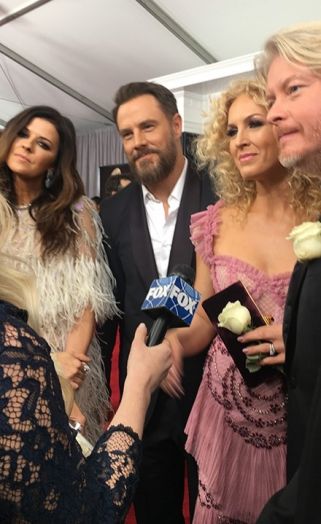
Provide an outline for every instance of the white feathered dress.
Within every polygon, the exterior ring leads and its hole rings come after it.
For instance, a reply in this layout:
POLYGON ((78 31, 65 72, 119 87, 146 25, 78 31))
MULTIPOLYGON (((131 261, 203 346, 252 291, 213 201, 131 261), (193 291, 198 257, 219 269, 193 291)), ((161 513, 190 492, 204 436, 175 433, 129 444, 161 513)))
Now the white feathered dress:
MULTIPOLYGON (((41 257, 40 236, 36 229, 36 224, 30 215, 28 206, 21 206, 17 208, 18 221, 14 219, 10 227, 9 236, 6 240, 4 251, 20 259, 24 270, 27 264, 35 271, 39 305, 39 312, 42 336, 46 339, 53 352, 64 351, 68 333, 88 306, 93 310, 97 325, 118 313, 113 294, 113 278, 106 259, 102 242, 102 230, 99 217, 88 197, 83 198, 73 206, 72 210, 75 228, 77 232, 77 258, 70 252, 51 257, 44 261, 41 257)), ((108 394, 104 376, 99 342, 94 334, 87 355, 91 357, 90 371, 76 394, 76 401, 87 420, 85 434, 90 441, 95 441, 102 432, 102 425, 107 420, 109 407, 108 394)))

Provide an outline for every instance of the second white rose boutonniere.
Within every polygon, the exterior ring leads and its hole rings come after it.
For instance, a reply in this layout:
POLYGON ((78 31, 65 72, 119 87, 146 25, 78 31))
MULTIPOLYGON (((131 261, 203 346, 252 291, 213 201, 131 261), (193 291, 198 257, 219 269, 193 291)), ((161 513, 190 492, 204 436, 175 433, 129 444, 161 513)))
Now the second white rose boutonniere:
POLYGON ((300 225, 295 227, 294 227, 287 238, 293 242, 293 248, 296 256, 300 262, 306 261, 321 257, 321 222, 305 222, 300 225))
POLYGON ((218 317, 218 326, 223 327, 227 329, 237 335, 241 335, 247 331, 251 328, 251 316, 249 310, 244 306, 238 300, 234 302, 228 302, 218 317))

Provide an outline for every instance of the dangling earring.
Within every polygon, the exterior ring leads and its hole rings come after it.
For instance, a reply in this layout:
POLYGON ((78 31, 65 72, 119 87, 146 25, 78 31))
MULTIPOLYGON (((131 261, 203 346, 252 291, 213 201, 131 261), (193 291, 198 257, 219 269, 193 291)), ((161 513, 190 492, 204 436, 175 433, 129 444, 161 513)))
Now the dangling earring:
POLYGON ((44 184, 46 189, 50 189, 53 184, 55 177, 55 170, 52 168, 51 168, 47 170, 47 174, 46 175, 44 184))

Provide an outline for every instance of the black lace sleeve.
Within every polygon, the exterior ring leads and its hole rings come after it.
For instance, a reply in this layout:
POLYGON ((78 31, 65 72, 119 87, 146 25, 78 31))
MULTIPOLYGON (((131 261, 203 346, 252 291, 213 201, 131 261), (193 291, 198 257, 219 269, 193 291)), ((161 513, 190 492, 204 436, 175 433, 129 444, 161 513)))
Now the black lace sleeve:
POLYGON ((69 426, 65 411, 59 382, 50 357, 49 349, 44 340, 39 337, 20 319, 4 311, 0 302, 0 514, 2 523, 49 523, 62 524, 115 523, 122 522, 130 504, 137 479, 137 471, 141 456, 141 443, 138 437, 131 429, 120 426, 112 427, 102 435, 89 458, 85 460, 75 439, 75 434, 69 426))

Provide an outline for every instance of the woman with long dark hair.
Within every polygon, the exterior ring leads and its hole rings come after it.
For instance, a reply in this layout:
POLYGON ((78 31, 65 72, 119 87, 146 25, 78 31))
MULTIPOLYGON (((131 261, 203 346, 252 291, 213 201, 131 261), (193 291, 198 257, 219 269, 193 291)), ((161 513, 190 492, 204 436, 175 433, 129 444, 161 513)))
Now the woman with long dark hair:
POLYGON ((86 418, 86 435, 91 440, 97 439, 102 430, 102 425, 108 415, 108 398, 103 376, 99 345, 95 335, 96 324, 115 314, 116 309, 112 291, 112 277, 104 255, 99 218, 90 200, 85 197, 83 184, 76 168, 76 150, 75 131, 71 121, 52 108, 45 106, 34 106, 23 111, 10 120, 3 132, 0 143, 0 192, 6 199, 12 211, 12 218, 1 226, 6 237, 4 251, 27 262, 36 274, 41 333, 51 347, 51 354, 59 373, 66 378, 77 391, 75 404, 70 417, 81 423, 86 418))

